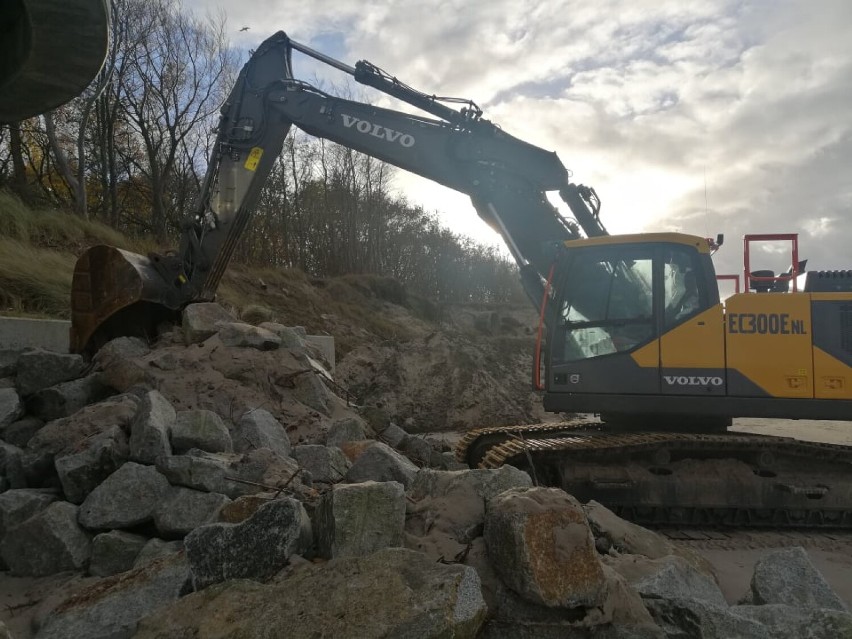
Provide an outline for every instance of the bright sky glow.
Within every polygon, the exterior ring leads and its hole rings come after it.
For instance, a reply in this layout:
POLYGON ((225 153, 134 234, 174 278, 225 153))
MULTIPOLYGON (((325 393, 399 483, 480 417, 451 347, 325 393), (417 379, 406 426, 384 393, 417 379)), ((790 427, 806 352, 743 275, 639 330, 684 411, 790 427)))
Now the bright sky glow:
MULTIPOLYGON (((225 11, 234 44, 248 50, 277 29, 349 64, 365 58, 424 92, 471 98, 486 110, 486 117, 518 137, 556 152, 578 182, 594 186, 603 201, 602 218, 611 232, 675 230, 713 236, 723 231, 729 242, 716 259, 719 272, 738 272, 741 264, 741 236, 746 233, 800 232, 800 251, 816 269, 852 268, 852 51, 847 42, 852 29, 852 2, 846 0, 387 0, 183 0, 198 11, 225 11)), ((484 242, 497 242, 497 236, 477 218, 465 197, 401 172, 395 187, 411 201, 441 212, 446 226, 484 242)), ((308 79, 315 73, 338 85, 342 74, 304 63, 308 79)), ((366 94, 379 105, 398 106, 378 95, 366 94)))

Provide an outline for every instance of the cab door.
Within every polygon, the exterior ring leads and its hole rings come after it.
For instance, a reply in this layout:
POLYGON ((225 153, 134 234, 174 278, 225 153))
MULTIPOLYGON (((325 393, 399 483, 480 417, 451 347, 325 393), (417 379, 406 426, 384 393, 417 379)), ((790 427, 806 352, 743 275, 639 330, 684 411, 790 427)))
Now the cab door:
POLYGON ((656 281, 654 263, 656 250, 653 244, 613 244, 573 250, 561 266, 556 288, 561 296, 554 300, 555 312, 549 342, 548 391, 553 393, 590 394, 656 394, 660 392, 658 322, 655 299, 656 281), (633 355, 640 352, 644 355, 639 360, 633 355))
POLYGON ((660 373, 661 395, 725 395, 727 386, 723 305, 718 302, 718 287, 709 257, 683 246, 672 245, 661 248, 661 304, 660 373))

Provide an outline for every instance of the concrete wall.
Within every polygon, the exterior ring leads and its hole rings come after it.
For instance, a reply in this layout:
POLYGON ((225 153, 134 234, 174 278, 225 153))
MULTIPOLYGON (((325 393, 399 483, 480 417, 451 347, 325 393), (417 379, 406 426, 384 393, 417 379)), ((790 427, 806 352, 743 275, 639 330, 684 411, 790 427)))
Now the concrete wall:
POLYGON ((41 348, 58 352, 68 353, 69 347, 69 339, 70 321, 0 317, 0 350, 20 350, 28 347, 33 348, 41 348))

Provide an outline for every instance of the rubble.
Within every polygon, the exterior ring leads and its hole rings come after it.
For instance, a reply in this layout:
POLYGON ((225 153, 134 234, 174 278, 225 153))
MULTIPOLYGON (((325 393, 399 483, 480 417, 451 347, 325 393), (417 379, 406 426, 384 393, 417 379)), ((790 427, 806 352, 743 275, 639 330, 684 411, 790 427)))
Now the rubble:
POLYGON ((90 530, 103 530, 117 528, 129 528, 151 520, 155 511, 170 492, 171 488, 166 478, 153 467, 127 462, 111 475, 88 495, 80 507, 79 521, 81 525, 90 530))
POLYGON ((91 554, 91 540, 88 534, 80 528, 77 522, 77 507, 66 502, 57 501, 52 503, 18 525, 7 529, 0 545, 0 555, 13 574, 27 576, 43 576, 66 570, 82 569, 86 565, 91 554))
POLYGON ((143 397, 141 405, 131 425, 130 446, 131 458, 138 462, 152 464, 161 458, 169 456, 172 452, 169 440, 169 434, 176 420, 175 410, 165 397, 156 390, 148 391, 143 397))
POLYGON ((814 567, 803 548, 799 547, 792 547, 771 552, 760 558, 756 564, 751 582, 751 601, 756 604, 782 604, 806 609, 820 608, 848 612, 847 607, 832 590, 823 577, 814 567))
POLYGON ((239 452, 260 448, 267 448, 283 456, 289 456, 291 452, 291 445, 288 437, 283 427, 277 419, 265 409, 258 408, 245 412, 234 426, 232 435, 234 451, 239 452))
POLYGON ((346 473, 345 481, 350 482, 369 481, 369 480, 381 482, 388 481, 397 481, 407 488, 414 481, 418 468, 409 460, 381 442, 376 442, 364 449, 346 473))
POLYGON ((136 639, 165 639, 169 637, 208 636, 215 618, 215 635, 220 638, 305 636, 332 637, 343 639, 378 639, 382 637, 407 637, 472 639, 477 636, 487 613, 476 570, 465 566, 436 564, 418 553, 398 548, 382 550, 366 557, 351 557, 336 559, 324 564, 306 565, 269 585, 242 580, 229 581, 190 595, 141 621, 136 639))
POLYGON ((0 541, 5 535, 6 531, 22 523, 55 501, 57 497, 50 493, 39 490, 23 488, 25 489, 15 489, 0 493, 0 541))
POLYGON ((184 453, 194 448, 210 452, 232 452, 233 448, 230 433, 221 418, 213 411, 197 409, 177 412, 175 421, 170 430, 170 439, 172 448, 175 453, 184 453))
POLYGON ((174 601, 184 592, 188 574, 185 561, 180 556, 160 560, 129 572, 104 579, 75 593, 48 614, 37 635, 37 639, 67 639, 71 637, 84 637, 88 639, 121 639, 134 637, 140 620, 165 604, 174 601))
POLYGON ((196 528, 185 538, 184 543, 192 575, 194 587, 199 590, 224 580, 241 578, 262 579, 269 578, 285 566, 292 555, 304 553, 312 543, 311 523, 301 502, 288 498, 268 502, 249 518, 238 524, 215 523, 196 528))
POLYGON ((28 410, 31 414, 45 421, 49 421, 69 416, 88 405, 106 398, 115 393, 111 388, 103 384, 98 374, 92 374, 86 377, 65 382, 39 390, 32 395, 27 402, 28 410))
POLYGON ((294 396, 301 403, 327 416, 331 414, 331 409, 332 395, 317 375, 312 373, 306 373, 296 377, 294 381, 295 385, 294 396))
POLYGON ((148 541, 147 537, 118 530, 113 530, 96 535, 92 541, 92 552, 89 567, 89 574, 100 577, 105 577, 129 570, 133 567, 137 557, 148 541))
POLYGON ((5 429, 14 422, 24 415, 24 405, 15 389, 11 388, 0 388, 0 429, 5 429))
POLYGON ((274 350, 281 346, 282 340, 275 334, 262 328, 239 322, 218 322, 216 325, 219 338, 225 346, 244 348, 254 348, 261 351, 274 350))
POLYGON ((351 465, 341 450, 334 446, 310 445, 301 445, 293 448, 293 456, 302 468, 309 472, 313 481, 326 484, 333 484, 341 481, 347 473, 351 465))
POLYGON ((222 322, 236 322, 235 318, 218 304, 214 303, 195 303, 187 306, 182 312, 182 327, 185 343, 189 345, 204 341, 216 334, 218 330, 217 323, 222 322))
POLYGON ((42 389, 75 379, 83 375, 87 368, 87 363, 81 355, 64 354, 40 349, 34 349, 22 352, 17 361, 17 387, 22 396, 28 396, 42 389))
POLYGON ((119 426, 113 426, 107 430, 92 436, 81 444, 86 447, 79 453, 57 457, 54 463, 66 499, 72 503, 79 504, 100 484, 129 458, 129 446, 127 437, 119 426))
POLYGON ((148 540, 137 555, 133 565, 134 570, 158 560, 171 557, 184 551, 183 541, 177 540, 167 541, 156 537, 148 540))
MULTIPOLYGON (((456 401, 439 417, 428 399, 456 391, 431 387, 416 417, 405 416, 397 399, 356 409, 337 398, 314 373, 308 373, 302 331, 267 322, 263 325, 281 344, 266 351, 231 338, 229 330, 258 336, 215 305, 183 314, 192 346, 166 336, 152 348, 134 337, 109 342, 90 365, 39 353, 18 367, 18 355, 0 360, 7 375, 16 373, 33 389, 35 368, 56 360, 70 377, 24 394, 0 381, 0 555, 15 574, 89 573, 92 583, 52 610, 45 605, 38 637, 208 636, 290 636, 297 627, 310 636, 418 636, 646 639, 799 637, 832 639, 850 634, 852 616, 800 549, 767 554, 756 566, 749 601, 729 607, 708 561, 654 532, 626 522, 594 501, 582 507, 561 489, 534 488, 529 475, 515 468, 438 470, 455 464, 444 434, 412 434, 444 420, 462 420, 472 400, 456 401), (94 402, 47 423, 31 415, 41 397, 96 377, 124 394, 94 402), (3 397, 17 406, 3 414, 3 397)), ((444 375, 437 366, 449 343, 436 338, 437 347, 412 380, 471 380, 463 370, 444 375)), ((376 365, 407 358, 389 346, 376 365)), ((376 372, 376 379, 400 379, 392 368, 376 372)), ((458 366, 470 355, 463 349, 450 358, 458 366)), ((349 352, 369 369, 363 349, 349 352)))
POLYGON ((335 446, 339 447, 342 443, 364 440, 368 439, 366 423, 361 419, 356 417, 347 417, 333 421, 328 431, 325 443, 328 446, 335 446))
POLYGON ((153 512, 153 521, 158 532, 166 537, 184 536, 199 526, 216 521, 221 508, 231 501, 223 494, 204 492, 182 487, 172 487, 163 499, 155 508, 153 512))
POLYGON ((406 507, 403 486, 397 482, 368 482, 337 486, 323 496, 317 508, 314 527, 318 550, 321 556, 329 558, 357 556, 366 556, 384 548, 402 546, 406 507))
POLYGON ((27 416, 15 421, 0 429, 0 439, 8 443, 21 448, 26 447, 32 438, 44 425, 44 421, 32 416, 27 416))

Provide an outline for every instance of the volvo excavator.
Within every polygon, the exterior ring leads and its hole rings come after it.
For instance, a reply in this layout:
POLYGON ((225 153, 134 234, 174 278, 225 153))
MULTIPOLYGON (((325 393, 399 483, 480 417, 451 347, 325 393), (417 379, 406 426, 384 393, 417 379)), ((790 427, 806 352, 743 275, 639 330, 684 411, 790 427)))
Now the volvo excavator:
POLYGON ((685 234, 663 233, 609 236, 599 217, 600 201, 594 189, 574 182, 556 154, 520 140, 488 120, 473 101, 423 94, 365 60, 350 66, 294 41, 281 31, 261 44, 245 65, 222 109, 216 140, 198 201, 184 222, 177 251, 143 257, 110 246, 94 246, 79 259, 73 276, 71 341, 74 351, 91 352, 116 335, 154 335, 158 324, 192 302, 212 300, 232 254, 252 214, 262 188, 292 126, 395 165, 468 195, 477 213, 501 235, 519 267, 522 285, 542 317, 533 373, 547 410, 559 413, 598 413, 602 420, 474 430, 463 438, 456 455, 473 466, 517 465, 529 471, 538 482, 559 486, 581 499, 595 499, 639 523, 852 527, 852 448, 727 432, 732 416, 852 420, 852 271, 803 272, 797 260, 788 275, 756 275, 754 289, 721 301, 711 255, 722 242, 685 234), (313 57, 429 115, 415 115, 332 96, 293 76, 293 51, 313 57), (546 197, 557 192, 572 213, 564 217, 546 197))

